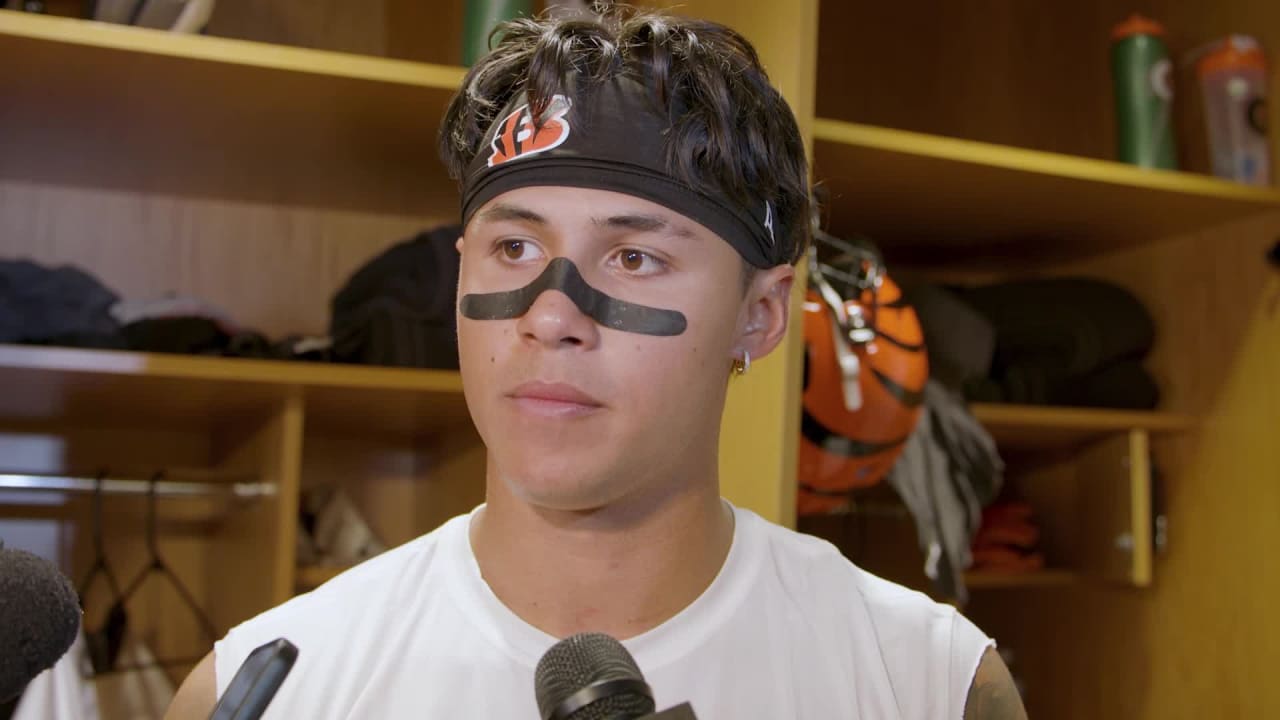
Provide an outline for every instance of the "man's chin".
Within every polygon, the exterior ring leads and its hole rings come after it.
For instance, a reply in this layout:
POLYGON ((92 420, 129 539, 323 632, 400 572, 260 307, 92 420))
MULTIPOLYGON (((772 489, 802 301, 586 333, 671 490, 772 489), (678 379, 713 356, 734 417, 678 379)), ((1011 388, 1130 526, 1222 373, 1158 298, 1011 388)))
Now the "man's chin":
POLYGON ((615 498, 606 481, 602 480, 600 474, 590 472, 583 468, 566 467, 558 465, 553 468, 531 468, 527 466, 515 472, 504 474, 504 481, 509 493, 518 500, 532 507, 559 512, 588 512, 608 505, 615 498))

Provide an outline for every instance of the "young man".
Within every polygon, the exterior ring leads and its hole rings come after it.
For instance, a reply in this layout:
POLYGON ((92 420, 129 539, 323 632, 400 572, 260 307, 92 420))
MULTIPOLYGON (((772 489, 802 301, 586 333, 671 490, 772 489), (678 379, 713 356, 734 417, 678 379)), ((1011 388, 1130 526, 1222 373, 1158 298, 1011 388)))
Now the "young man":
POLYGON ((702 719, 1008 718, 1024 716, 1012 683, 990 640, 954 610, 854 568, 830 544, 777 527, 720 499, 717 471, 718 432, 729 378, 775 348, 785 335, 794 264, 806 247, 809 217, 807 170, 796 122, 743 38, 718 25, 646 15, 614 15, 599 23, 522 21, 506 26, 499 46, 472 69, 446 117, 441 153, 462 186, 464 235, 460 240, 459 349, 467 403, 488 452, 485 505, 231 631, 183 685, 168 717, 204 718, 250 650, 281 635, 300 647, 299 661, 267 712, 275 718, 536 718, 533 668, 557 639, 582 631, 602 631, 625 641, 663 708, 687 700, 702 719))

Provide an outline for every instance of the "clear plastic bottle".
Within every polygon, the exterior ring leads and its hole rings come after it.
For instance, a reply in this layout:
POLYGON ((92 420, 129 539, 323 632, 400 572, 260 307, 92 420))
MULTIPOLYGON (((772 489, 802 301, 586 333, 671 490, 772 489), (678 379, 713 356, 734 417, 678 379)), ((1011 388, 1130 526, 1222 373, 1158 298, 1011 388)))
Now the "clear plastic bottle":
POLYGON ((1252 185, 1270 185, 1270 153, 1267 122, 1267 73, 1264 53, 1254 37, 1233 35, 1217 43, 1197 61, 1197 68, 1205 112, 1213 175, 1252 185))

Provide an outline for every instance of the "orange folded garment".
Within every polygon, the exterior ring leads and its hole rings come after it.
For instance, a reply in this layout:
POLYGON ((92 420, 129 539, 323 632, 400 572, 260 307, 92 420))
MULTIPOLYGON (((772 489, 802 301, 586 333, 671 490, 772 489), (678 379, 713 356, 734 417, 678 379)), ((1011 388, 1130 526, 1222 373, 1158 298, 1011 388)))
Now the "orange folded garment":
POLYGON ((1009 522, 996 524, 986 524, 979 531, 973 544, 974 548, 1006 545, 1026 550, 1034 549, 1039 539, 1039 531, 1038 527, 1028 522, 1009 522))
POLYGON ((1029 503, 1018 501, 1007 501, 1005 502, 998 502, 984 509, 982 523, 984 525, 994 525, 1012 522, 1030 522, 1035 512, 1029 503))
POLYGON ((994 572, 1021 573, 1038 571, 1044 567, 1044 556, 1040 553, 1023 553, 1011 548, 997 547, 988 547, 973 549, 973 563, 971 570, 975 571, 994 572))

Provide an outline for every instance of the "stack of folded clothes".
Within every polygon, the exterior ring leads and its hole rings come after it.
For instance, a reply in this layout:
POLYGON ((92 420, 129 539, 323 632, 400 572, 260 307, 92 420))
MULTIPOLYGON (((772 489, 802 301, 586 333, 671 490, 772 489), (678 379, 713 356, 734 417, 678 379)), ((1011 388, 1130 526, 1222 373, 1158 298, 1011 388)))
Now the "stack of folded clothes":
POLYGON ((1159 403, 1159 389, 1143 362, 1155 343, 1155 322, 1145 306, 1130 291, 1111 283, 1083 277, 1057 277, 1002 283, 963 290, 959 297, 989 320, 995 332, 995 350, 987 379, 966 384, 965 395, 971 401, 1139 409, 1154 409, 1159 403))
POLYGON ((1029 504, 1019 501, 1000 501, 983 510, 983 519, 972 548, 973 561, 970 571, 1009 573, 1033 572, 1044 568, 1044 556, 1039 550, 1040 531, 1035 523, 1033 510, 1029 504))

